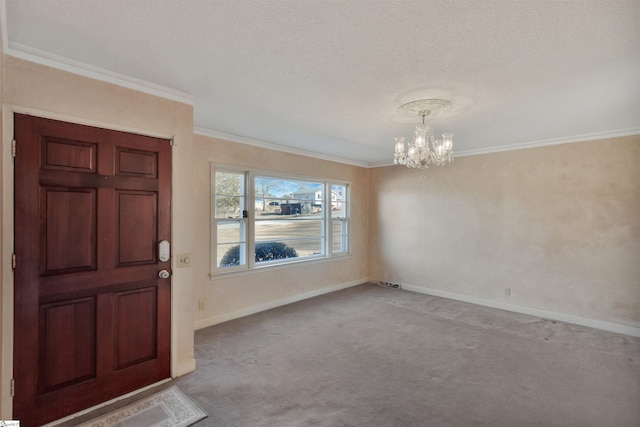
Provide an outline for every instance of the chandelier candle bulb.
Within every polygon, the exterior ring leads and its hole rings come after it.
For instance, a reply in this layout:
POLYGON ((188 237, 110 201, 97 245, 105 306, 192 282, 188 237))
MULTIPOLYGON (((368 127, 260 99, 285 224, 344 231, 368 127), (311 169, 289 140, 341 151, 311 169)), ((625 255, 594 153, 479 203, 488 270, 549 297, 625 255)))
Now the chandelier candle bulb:
POLYGON ((395 140, 396 140, 395 147, 395 153, 396 153, 400 154, 404 152, 404 137, 396 137, 395 140))
POLYGON ((443 139, 443 143, 445 144, 447 150, 450 151, 452 150, 452 146, 453 134, 451 133, 445 133, 443 134, 442 135, 443 139))
POLYGON ((426 129, 424 125, 425 124, 416 126, 414 143, 417 148, 422 148, 425 146, 426 134, 426 129))

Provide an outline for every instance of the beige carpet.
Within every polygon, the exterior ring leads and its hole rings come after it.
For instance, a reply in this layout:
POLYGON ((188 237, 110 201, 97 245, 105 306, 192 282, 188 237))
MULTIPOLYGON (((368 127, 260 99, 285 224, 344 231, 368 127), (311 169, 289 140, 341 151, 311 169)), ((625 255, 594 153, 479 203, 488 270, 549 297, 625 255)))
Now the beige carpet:
POLYGON ((640 427, 640 339, 607 332, 405 291, 381 288, 375 285, 362 285, 211 327, 196 332, 197 371, 174 381, 209 414, 198 426, 531 426, 559 426, 640 427))
POLYGON ((159 392, 141 399, 122 408, 117 409, 79 425, 79 427, 183 427, 189 426, 206 417, 205 413, 187 396, 176 386, 172 386, 159 392))

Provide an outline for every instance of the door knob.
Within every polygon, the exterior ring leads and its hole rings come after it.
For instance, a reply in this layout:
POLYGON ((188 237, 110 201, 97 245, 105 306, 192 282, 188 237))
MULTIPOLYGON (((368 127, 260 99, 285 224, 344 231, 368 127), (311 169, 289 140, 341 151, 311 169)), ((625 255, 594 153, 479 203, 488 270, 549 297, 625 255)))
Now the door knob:
POLYGON ((161 279, 166 279, 170 277, 170 273, 166 270, 160 270, 158 274, 161 279))

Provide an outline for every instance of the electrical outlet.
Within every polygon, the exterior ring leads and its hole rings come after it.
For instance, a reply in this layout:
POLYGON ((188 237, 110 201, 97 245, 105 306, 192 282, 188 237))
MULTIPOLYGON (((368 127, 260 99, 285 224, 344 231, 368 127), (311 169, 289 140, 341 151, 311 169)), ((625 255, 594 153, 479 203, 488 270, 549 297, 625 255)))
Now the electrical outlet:
POLYGON ((511 289, 509 288, 505 288, 505 296, 510 296, 511 294, 511 289))
POLYGON ((201 311, 205 309, 205 304, 203 300, 199 300, 198 303, 198 310, 201 311))
POLYGON ((177 267, 190 267, 191 263, 191 255, 192 254, 189 253, 185 254, 178 254, 177 257, 177 267))

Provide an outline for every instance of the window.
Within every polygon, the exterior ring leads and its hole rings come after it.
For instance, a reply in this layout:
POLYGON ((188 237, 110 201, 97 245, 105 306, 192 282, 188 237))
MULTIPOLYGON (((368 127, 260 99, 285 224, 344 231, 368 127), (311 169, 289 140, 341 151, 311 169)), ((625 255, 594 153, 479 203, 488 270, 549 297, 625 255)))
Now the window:
POLYGON ((331 187, 331 204, 332 238, 332 253, 336 254, 348 252, 348 214, 347 185, 332 184, 331 187))
POLYGON ((348 240, 349 224, 349 187, 347 183, 335 183, 323 180, 290 177, 213 167, 213 201, 214 209, 212 233, 212 274, 256 268, 287 263, 349 254, 348 240))
POLYGON ((215 174, 214 199, 214 225, 216 241, 217 266, 224 267, 243 266, 247 265, 246 255, 247 241, 246 178, 246 172, 240 172, 217 170, 215 174))

